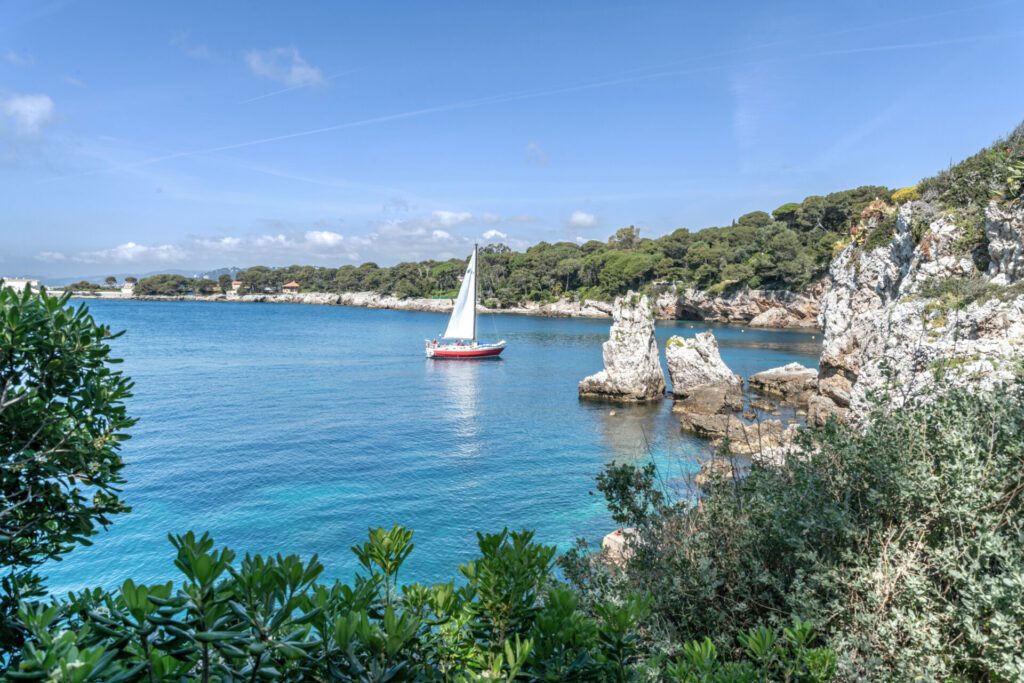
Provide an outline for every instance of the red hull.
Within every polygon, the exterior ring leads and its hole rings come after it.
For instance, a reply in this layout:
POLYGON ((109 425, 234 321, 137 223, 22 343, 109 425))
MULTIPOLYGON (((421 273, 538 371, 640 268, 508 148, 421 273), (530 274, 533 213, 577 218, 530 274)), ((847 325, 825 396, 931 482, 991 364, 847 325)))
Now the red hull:
POLYGON ((460 350, 441 348, 434 349, 430 357, 438 359, 465 359, 491 357, 495 357, 500 355, 505 347, 479 348, 472 348, 468 347, 460 350))

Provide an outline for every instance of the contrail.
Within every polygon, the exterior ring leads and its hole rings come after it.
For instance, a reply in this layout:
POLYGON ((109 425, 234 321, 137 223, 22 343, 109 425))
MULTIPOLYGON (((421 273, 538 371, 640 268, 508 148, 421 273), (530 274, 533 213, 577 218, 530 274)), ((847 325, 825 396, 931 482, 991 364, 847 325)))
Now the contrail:
MULTIPOLYGON (((639 75, 596 80, 591 79, 572 84, 544 89, 522 90, 369 118, 301 131, 211 147, 184 151, 154 157, 127 164, 53 177, 39 182, 45 183, 66 179, 141 167, 176 159, 216 153, 257 146, 265 144, 429 115, 482 106, 634 83, 663 78, 705 72, 731 67, 744 66, 744 64, 718 64, 692 68, 665 70, 639 75)), ((792 56, 758 60, 748 64, 782 63, 819 57, 870 52, 916 49, 1020 36, 1024 31, 1007 34, 992 34, 944 40, 824 51, 792 56)), ((708 56, 692 58, 683 63, 704 60, 708 56)))
MULTIPOLYGON (((307 84, 297 85, 263 94, 247 99, 238 102, 238 104, 246 104, 296 90, 317 86, 319 83, 309 83, 307 84)), ((360 69, 354 68, 326 77, 323 82, 331 81, 343 76, 359 70, 360 69)))

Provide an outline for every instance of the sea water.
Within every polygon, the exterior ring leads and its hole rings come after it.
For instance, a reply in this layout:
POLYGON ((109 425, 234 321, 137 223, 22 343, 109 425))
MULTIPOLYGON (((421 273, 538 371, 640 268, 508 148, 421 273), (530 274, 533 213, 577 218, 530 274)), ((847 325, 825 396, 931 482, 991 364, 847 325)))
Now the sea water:
MULTIPOLYGON (((669 400, 645 406, 619 406, 578 400, 577 382, 602 367, 601 343, 608 338, 608 319, 559 319, 504 315, 480 316, 481 338, 509 341, 500 360, 450 361, 424 359, 423 341, 437 336, 447 321, 446 315, 326 306, 188 302, 91 301, 87 304, 98 321, 126 333, 112 343, 135 387, 128 409, 139 420, 124 447, 124 497, 133 509, 62 561, 43 568, 55 593, 97 585, 111 588, 130 576, 139 582, 178 579, 167 534, 209 530, 217 542, 239 552, 318 554, 326 566, 325 577, 350 578, 358 565, 349 547, 365 540, 367 528, 398 523, 414 530, 415 549, 403 570, 403 580, 438 581, 455 578, 457 564, 475 556, 477 530, 534 529, 540 541, 566 549, 579 537, 595 544, 613 527, 594 478, 610 461, 656 462, 664 479, 683 481, 709 453, 708 443, 681 433, 669 400)), ((658 340, 713 329, 725 363, 742 376, 794 361, 815 367, 820 349, 813 333, 748 329, 682 321, 658 323, 658 340)))

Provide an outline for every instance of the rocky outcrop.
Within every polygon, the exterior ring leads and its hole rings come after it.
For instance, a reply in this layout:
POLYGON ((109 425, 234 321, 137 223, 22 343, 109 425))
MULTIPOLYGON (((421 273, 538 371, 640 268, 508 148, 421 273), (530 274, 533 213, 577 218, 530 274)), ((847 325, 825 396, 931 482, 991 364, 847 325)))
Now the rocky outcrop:
POLYGON ((728 368, 722 360, 716 338, 708 330, 690 338, 675 336, 669 338, 666 344, 666 357, 674 398, 685 398, 697 388, 706 385, 727 385, 739 391, 742 386, 742 379, 728 368))
POLYGON ((986 235, 988 242, 988 253, 990 258, 988 274, 993 284, 1006 286, 1024 278, 1024 208, 1018 207, 1012 210, 992 206, 986 217, 986 235))
POLYGON ((748 423, 731 414, 705 414, 697 412, 681 412, 680 421, 682 430, 712 441, 716 445, 720 444, 725 438, 729 438, 729 450, 736 454, 754 454, 766 449, 776 448, 782 445, 784 429, 780 420, 772 419, 748 423))
POLYGON ((925 202, 910 202, 899 210, 894 237, 885 245, 868 250, 855 243, 846 247, 831 264, 833 286, 822 299, 821 320, 824 336, 818 394, 810 401, 809 419, 818 424, 832 414, 858 423, 870 410, 873 396, 887 396, 887 405, 898 406, 928 389, 940 374, 948 381, 983 389, 1013 378, 1013 367, 1024 355, 1024 267, 1024 208, 1002 208, 993 203, 985 212, 983 243, 973 236, 973 228, 953 212, 940 212, 925 202), (920 241, 915 245, 911 225, 919 225, 920 241), (978 262, 989 261, 984 272, 978 270, 978 262))
POLYGON ((774 368, 751 375, 748 380, 748 385, 751 390, 763 395, 776 398, 788 404, 802 406, 806 406, 810 397, 816 391, 818 371, 794 362, 783 366, 774 368))
POLYGON ((626 564, 633 554, 633 548, 631 544, 635 543, 637 538, 637 529, 629 527, 618 529, 604 536, 602 540, 602 549, 605 561, 612 568, 620 568, 626 564))
POLYGON ((666 386, 655 335, 654 317, 648 297, 630 292, 616 300, 613 309, 613 323, 608 341, 603 344, 604 369, 582 380, 579 385, 579 397, 631 402, 661 399, 664 395, 666 386))
POLYGON ((818 324, 819 299, 827 284, 822 281, 806 293, 800 294, 787 291, 745 289, 731 294, 711 295, 698 289, 686 289, 679 293, 675 318, 694 319, 725 323, 746 324, 767 327, 815 328, 818 324))

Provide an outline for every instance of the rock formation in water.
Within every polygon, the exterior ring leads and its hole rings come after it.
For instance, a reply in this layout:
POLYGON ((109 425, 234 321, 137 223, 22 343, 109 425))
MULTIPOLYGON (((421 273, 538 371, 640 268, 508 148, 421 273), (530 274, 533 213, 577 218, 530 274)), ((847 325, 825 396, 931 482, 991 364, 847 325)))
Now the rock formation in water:
POLYGON ((579 383, 579 397, 632 402, 661 399, 664 395, 666 386, 655 335, 654 317, 648 298, 630 291, 624 296, 617 298, 613 307, 613 321, 609 340, 603 344, 604 369, 586 378, 579 383))
POLYGON ((818 371, 795 362, 760 372, 750 376, 748 380, 749 389, 762 395, 778 399, 787 404, 801 406, 806 406, 811 395, 816 391, 818 371))
POLYGON ((677 401, 675 408, 677 412, 694 412, 706 415, 740 410, 742 406, 742 379, 730 370, 721 359, 717 341, 712 332, 701 332, 692 338, 673 336, 666 343, 666 358, 672 385, 673 396, 677 401))
MULTIPOLYGON (((817 394, 810 400, 809 419, 819 425, 831 414, 857 423, 870 409, 872 395, 886 395, 888 405, 898 406, 936 382, 940 374, 949 382, 985 389, 1011 379, 1024 354, 1024 210, 1019 201, 1007 207, 993 202, 973 221, 963 211, 946 209, 925 201, 911 201, 900 208, 891 240, 870 249, 856 240, 842 250, 830 267, 833 284, 822 300, 820 319, 825 332, 817 394)), ((867 230, 883 229, 869 221, 867 230)))

